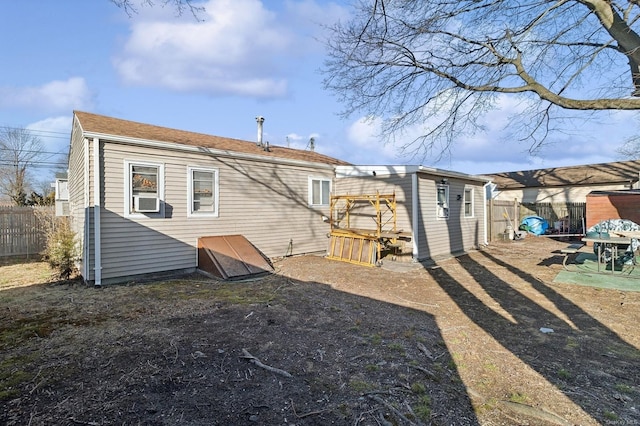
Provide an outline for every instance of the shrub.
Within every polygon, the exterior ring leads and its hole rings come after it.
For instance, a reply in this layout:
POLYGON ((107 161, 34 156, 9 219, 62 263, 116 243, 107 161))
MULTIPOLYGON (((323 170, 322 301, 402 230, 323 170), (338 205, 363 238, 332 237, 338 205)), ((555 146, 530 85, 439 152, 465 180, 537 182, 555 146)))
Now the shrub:
POLYGON ((77 257, 76 235, 71 228, 70 223, 67 217, 49 217, 46 222, 46 241, 45 258, 50 266, 57 273, 57 277, 62 279, 67 280, 76 272, 75 264, 77 257))

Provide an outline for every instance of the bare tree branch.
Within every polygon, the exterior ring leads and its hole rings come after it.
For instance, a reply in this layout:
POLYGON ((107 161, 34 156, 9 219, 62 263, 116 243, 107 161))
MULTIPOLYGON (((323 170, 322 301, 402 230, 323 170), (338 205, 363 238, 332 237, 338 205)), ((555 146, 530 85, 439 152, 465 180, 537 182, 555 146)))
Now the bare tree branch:
POLYGON ((464 134, 480 130, 479 119, 495 106, 499 95, 515 96, 538 108, 529 109, 538 116, 520 121, 522 139, 528 142, 532 150, 540 148, 565 111, 640 110, 640 38, 639 34, 640 2, 603 0, 532 0, 516 2, 504 0, 434 0, 420 1, 375 0, 374 4, 362 2, 350 21, 333 26, 327 43, 328 57, 324 67, 326 88, 336 93, 345 106, 343 116, 359 113, 384 119, 382 137, 392 141, 405 126, 422 124, 424 133, 401 148, 416 155, 443 154, 464 134))
POLYGON ((20 128, 12 128, 6 127, 0 129, 0 193, 6 195, 17 205, 22 205, 26 204, 28 191, 31 189, 31 180, 30 171, 33 166, 45 156, 43 143, 37 136, 33 136, 28 130, 20 128))
POLYGON ((163 7, 169 6, 174 8, 178 16, 182 16, 187 9, 191 13, 196 20, 200 20, 201 14, 205 11, 204 7, 195 5, 193 0, 156 0, 158 1, 150 0, 109 0, 118 7, 124 10, 130 17, 138 13, 138 8, 135 3, 138 3, 142 6, 154 7, 158 2, 163 7))

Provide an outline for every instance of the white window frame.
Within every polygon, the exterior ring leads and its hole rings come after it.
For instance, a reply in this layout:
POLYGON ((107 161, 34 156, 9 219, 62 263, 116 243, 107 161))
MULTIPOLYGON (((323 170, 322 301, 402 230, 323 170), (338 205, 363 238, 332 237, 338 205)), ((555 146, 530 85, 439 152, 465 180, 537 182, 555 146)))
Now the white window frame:
POLYGON ((145 161, 129 160, 125 160, 124 163, 124 216, 134 218, 157 218, 164 217, 164 179, 165 181, 164 167, 164 163, 158 163, 145 161), (159 208, 159 212, 137 212, 133 211, 134 206, 133 195, 132 169, 134 166, 149 167, 155 167, 158 169, 157 186, 157 195, 159 208))
POLYGON ((308 202, 309 206, 329 206, 330 202, 330 198, 332 191, 332 180, 328 178, 324 177, 311 177, 311 175, 308 179, 308 202), (313 196, 313 185, 315 181, 319 182, 320 192, 320 203, 314 203, 313 196), (323 199, 323 191, 322 191, 324 182, 328 182, 328 191, 326 200, 323 199))
POLYGON ((68 179, 56 179, 55 184, 55 200, 67 201, 69 200, 68 179))
POLYGON ((219 170, 215 168, 192 166, 187 167, 187 177, 188 187, 187 196, 188 200, 187 217, 219 217, 219 170), (194 211, 193 206, 194 206, 193 187, 193 175, 194 171, 212 173, 213 175, 213 207, 214 211, 194 211))
POLYGON ((465 218, 472 218, 475 216, 474 211, 475 211, 474 206, 474 188, 470 187, 465 187, 463 193, 463 214, 465 218), (469 205, 471 210, 467 213, 467 205, 469 205), (467 198, 467 194, 469 194, 469 198, 467 198))
POLYGON ((450 203, 450 194, 449 185, 445 184, 437 184, 436 189, 436 215, 437 219, 449 219, 450 203), (440 202, 439 197, 439 193, 442 188, 445 192, 445 197, 446 201, 443 203, 440 202))

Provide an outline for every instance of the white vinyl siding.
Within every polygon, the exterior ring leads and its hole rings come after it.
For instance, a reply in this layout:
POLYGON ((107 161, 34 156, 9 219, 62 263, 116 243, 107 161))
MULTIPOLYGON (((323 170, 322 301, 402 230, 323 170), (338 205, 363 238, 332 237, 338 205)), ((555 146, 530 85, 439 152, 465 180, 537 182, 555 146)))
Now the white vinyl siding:
POLYGON ((88 165, 85 156, 85 141, 80 130, 78 123, 74 119, 73 129, 70 146, 69 157, 68 183, 69 211, 71 229, 76 233, 76 242, 80 256, 80 263, 79 267, 85 279, 89 280, 92 269, 87 254, 87 230, 90 218, 88 213, 87 186, 88 165))
POLYGON ((423 173, 418 173, 418 193, 420 209, 418 211, 418 229, 413 231, 418 234, 418 260, 435 259, 449 256, 454 253, 459 253, 479 247, 483 240, 483 187, 481 182, 461 180, 450 178, 447 185, 451 194, 464 194, 465 188, 472 188, 473 204, 473 217, 465 218, 464 213, 464 204, 462 200, 449 203, 448 220, 436 220, 432 218, 437 217, 439 205, 433 201, 438 199, 438 188, 442 186, 440 177, 423 173))
MULTIPOLYGON (((411 174, 397 174, 372 176, 346 177, 336 179, 334 187, 334 195, 364 195, 385 194, 395 194, 396 206, 396 230, 405 233, 412 233, 411 216, 412 207, 411 174)), ((369 203, 359 203, 351 209, 350 227, 360 229, 368 229, 375 228, 376 224, 374 214, 376 208, 369 203)), ((402 253, 412 253, 412 241, 400 241, 402 253)), ((383 207, 386 219, 390 211, 383 207)), ((344 226, 344 222, 339 222, 339 226, 344 226)), ((393 225, 387 224, 387 228, 393 225)))
POLYGON ((191 217, 218 217, 218 199, 219 197, 218 170, 216 169, 195 167, 188 167, 188 215, 191 217))
POLYGON ((330 202, 331 186, 331 181, 327 179, 315 178, 309 177, 309 205, 314 206, 328 206, 330 202))
POLYGON ((328 208, 308 206, 308 176, 330 181, 333 177, 333 170, 325 167, 297 166, 229 158, 219 158, 203 154, 143 147, 104 141, 104 197, 102 221, 102 283, 116 282, 118 278, 165 271, 194 269, 197 265, 196 249, 198 237, 242 234, 268 257, 275 258, 290 254, 326 252, 329 225, 322 221, 322 215, 328 215, 328 208), (123 163, 127 160, 134 163, 163 165, 164 211, 163 215, 127 215, 124 204, 127 176, 122 171, 123 163), (189 197, 185 194, 189 184, 189 167, 218 170, 219 180, 217 217, 203 216, 195 220, 189 216, 189 197))

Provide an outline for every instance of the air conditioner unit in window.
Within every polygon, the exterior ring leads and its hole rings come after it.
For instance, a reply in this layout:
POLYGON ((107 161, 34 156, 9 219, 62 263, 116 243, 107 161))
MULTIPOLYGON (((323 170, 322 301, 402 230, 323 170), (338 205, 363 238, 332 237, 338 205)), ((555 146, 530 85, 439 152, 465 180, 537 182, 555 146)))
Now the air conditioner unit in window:
POLYGON ((141 213, 150 213, 159 212, 159 198, 155 197, 150 197, 134 196, 134 211, 141 213))

